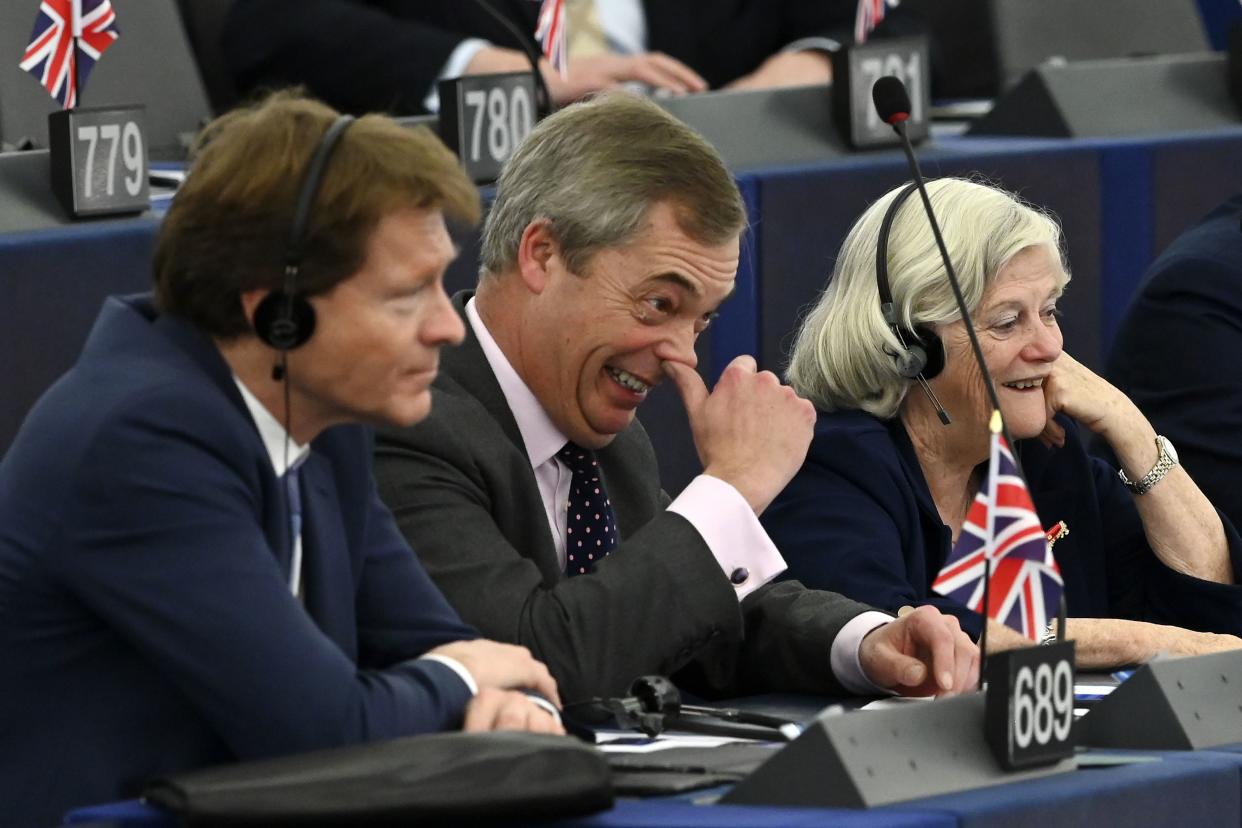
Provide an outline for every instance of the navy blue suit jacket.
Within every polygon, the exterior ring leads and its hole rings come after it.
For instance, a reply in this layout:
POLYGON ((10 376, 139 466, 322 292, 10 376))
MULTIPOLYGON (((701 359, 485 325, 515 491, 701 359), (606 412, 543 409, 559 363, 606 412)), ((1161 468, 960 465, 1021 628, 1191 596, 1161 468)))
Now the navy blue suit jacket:
MULTIPOLYGON (((820 413, 805 465, 762 517, 762 522, 790 566, 786 574, 810 587, 833 590, 883 609, 896 610, 905 605, 931 604, 959 618, 964 629, 976 639, 981 629, 980 615, 930 589, 950 550, 951 534, 940 518, 907 433, 898 419, 883 421, 860 411, 820 413)), ((1069 435, 1064 449, 1049 449, 1036 440, 1017 442, 1017 450, 1038 513, 1045 528, 1065 520, 1070 533, 1052 547, 1064 579, 1069 615, 1083 617, 1122 617, 1219 632, 1242 633, 1242 586, 1215 584, 1176 573, 1161 564, 1147 544, 1137 509, 1112 468, 1086 454, 1073 421, 1059 416, 1069 435)), ((1242 571, 1242 541, 1226 519, 1225 524, 1235 576, 1242 571)))
POLYGON ((281 486, 228 368, 211 342, 177 319, 157 316, 147 299, 111 299, 106 303, 77 364, 35 406, 0 468, 0 794, 6 825, 53 825, 67 808, 133 795, 149 776, 236 759, 260 757, 458 726, 470 693, 453 671, 440 663, 411 660, 435 645, 476 636, 433 586, 376 495, 370 467, 370 435, 361 426, 335 426, 316 439, 302 473, 305 608, 292 596, 286 581, 290 545, 281 486))
POLYGON ((1107 376, 1139 406, 1157 429, 1174 443, 1182 463, 1210 500, 1237 526, 1242 526, 1242 396, 1242 195, 1235 195, 1180 237, 1155 261, 1121 323, 1107 365, 1107 376))

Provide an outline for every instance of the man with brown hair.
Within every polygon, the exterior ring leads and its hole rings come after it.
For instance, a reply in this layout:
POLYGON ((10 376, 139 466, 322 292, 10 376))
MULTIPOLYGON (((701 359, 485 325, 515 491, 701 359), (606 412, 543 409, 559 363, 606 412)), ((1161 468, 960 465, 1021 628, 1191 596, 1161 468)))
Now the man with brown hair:
POLYGON ((522 648, 478 639, 433 586, 375 493, 363 420, 410 425, 427 415, 440 346, 457 343, 464 333, 440 282, 454 251, 442 217, 475 220, 478 195, 436 138, 373 115, 348 123, 322 104, 283 95, 216 122, 166 219, 156 248, 156 295, 108 299, 78 362, 35 406, 0 467, 0 730, 0 801, 13 825, 54 824, 68 808, 133 795, 149 777, 210 764, 459 727, 560 732, 558 721, 519 689, 558 699, 548 671, 522 648), (299 345, 256 319, 270 293, 291 288, 295 298, 274 301, 278 320, 288 303, 309 339, 299 345), (316 190, 300 258, 288 252, 296 197, 316 190), (318 188, 306 186, 312 158, 326 159, 318 188))
POLYGON ((455 295, 454 305, 468 325, 463 346, 445 353, 432 416, 414 428, 382 430, 375 469, 381 492, 440 588, 467 620, 498 640, 524 644, 548 665, 567 701, 620 693, 641 673, 665 673, 702 694, 717 696, 780 690, 832 693, 949 693, 973 685, 979 652, 952 620, 924 607, 896 620, 840 596, 773 580, 786 566, 756 519, 800 466, 811 436, 814 409, 747 356, 731 362, 710 394, 695 371, 694 343, 733 288, 746 216, 737 188, 717 153, 700 137, 650 102, 626 94, 608 94, 553 114, 534 129, 502 173, 483 235, 483 268, 477 292, 455 295), (653 450, 634 414, 651 387, 666 377, 674 380, 683 398, 705 472, 672 502, 660 489, 653 450))

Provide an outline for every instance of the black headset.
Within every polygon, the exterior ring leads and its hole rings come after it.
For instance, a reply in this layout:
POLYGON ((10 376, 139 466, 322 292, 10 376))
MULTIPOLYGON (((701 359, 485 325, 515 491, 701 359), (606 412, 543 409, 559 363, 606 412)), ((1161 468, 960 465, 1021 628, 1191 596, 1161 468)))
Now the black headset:
POLYGON ((295 349, 306 343, 314 332, 316 321, 314 308, 306 298, 298 292, 297 279, 310 226, 311 210, 330 157, 345 131, 354 119, 351 115, 342 115, 327 129, 310 161, 298 194, 285 252, 285 263, 283 288, 271 291, 259 304, 254 311, 253 327, 258 338, 266 344, 282 352, 295 349))
POLYGON ((902 347, 900 352, 887 351, 894 359, 899 374, 906 379, 930 380, 940 374, 946 364, 943 343, 930 325, 917 325, 912 328, 905 327, 899 323, 888 277, 888 238, 897 213, 901 206, 917 190, 917 184, 911 183, 901 190, 891 203, 884 216, 878 234, 876 252, 876 277, 881 310, 885 321, 896 336, 902 347))

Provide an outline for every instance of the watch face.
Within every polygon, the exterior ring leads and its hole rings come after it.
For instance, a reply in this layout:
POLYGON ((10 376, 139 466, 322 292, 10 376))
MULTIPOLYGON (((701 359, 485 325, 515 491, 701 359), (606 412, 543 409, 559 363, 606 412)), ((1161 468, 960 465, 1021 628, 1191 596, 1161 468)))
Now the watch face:
POLYGON ((1165 452, 1174 464, 1179 463, 1178 453, 1172 443, 1166 438, 1162 436, 1158 436, 1165 452))

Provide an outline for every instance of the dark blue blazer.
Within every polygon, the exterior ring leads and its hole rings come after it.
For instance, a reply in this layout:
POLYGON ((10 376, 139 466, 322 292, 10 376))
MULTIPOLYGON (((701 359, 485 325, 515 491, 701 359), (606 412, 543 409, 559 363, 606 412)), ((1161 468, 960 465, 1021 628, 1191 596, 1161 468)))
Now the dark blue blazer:
POLYGON ((1118 329, 1105 374, 1139 406, 1157 429, 1174 443, 1183 464, 1210 500, 1237 526, 1242 526, 1242 342, 1242 197, 1238 194, 1215 209, 1205 219, 1177 239, 1153 264, 1118 329))
MULTIPOLYGON (((861 412, 820 413, 805 465, 762 517, 762 522, 790 566, 786 574, 810 587, 833 590, 883 609, 896 610, 905 605, 931 604, 959 618, 964 629, 976 639, 981 629, 980 616, 959 603, 932 592, 930 587, 950 551, 951 534, 940 518, 907 433, 898 419, 883 421, 861 412)), ((1071 616, 1131 618, 1218 632, 1242 633, 1242 587, 1216 584, 1175 573, 1160 563, 1147 544, 1137 509, 1112 468, 1086 454, 1072 420, 1059 416, 1069 435, 1063 449, 1049 449, 1036 440, 1017 442, 1017 452, 1028 479, 1035 507, 1045 528, 1064 520, 1070 532, 1052 548, 1064 579, 1068 610, 1071 616)), ((1225 524, 1235 576, 1242 571, 1242 541, 1226 519, 1225 524)))
POLYGON ((183 321, 157 315, 146 298, 108 299, 77 364, 36 404, 0 467, 0 789, 5 825, 51 825, 71 807, 130 796, 152 775, 219 763, 449 728, 459 724, 469 694, 459 677, 441 663, 411 660, 438 644, 477 636, 444 601, 378 501, 371 473, 369 432, 358 426, 332 427, 315 440, 302 472, 305 608, 289 593, 287 571, 290 547, 284 498, 259 435, 217 348, 183 321))

